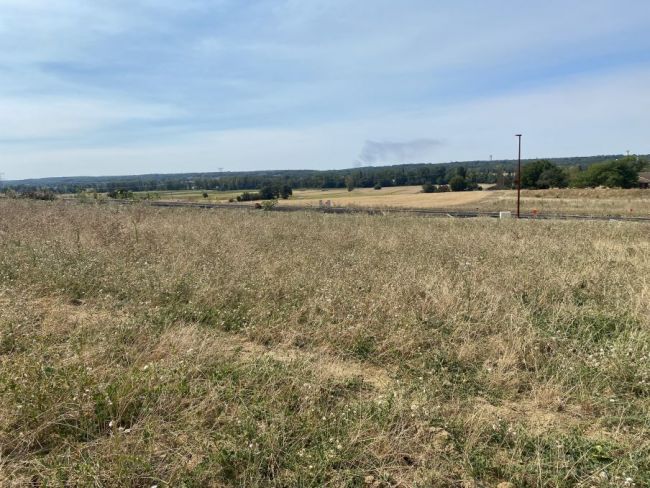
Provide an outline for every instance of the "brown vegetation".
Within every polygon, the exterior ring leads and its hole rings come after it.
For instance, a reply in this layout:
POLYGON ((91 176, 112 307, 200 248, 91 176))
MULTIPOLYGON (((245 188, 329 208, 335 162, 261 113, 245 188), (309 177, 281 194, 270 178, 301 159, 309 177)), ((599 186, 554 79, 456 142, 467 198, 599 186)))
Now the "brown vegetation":
POLYGON ((648 486, 650 482, 650 246, 647 225, 622 223, 427 219, 398 216, 337 215, 88 206, 0 200, 0 486, 497 486, 648 486))

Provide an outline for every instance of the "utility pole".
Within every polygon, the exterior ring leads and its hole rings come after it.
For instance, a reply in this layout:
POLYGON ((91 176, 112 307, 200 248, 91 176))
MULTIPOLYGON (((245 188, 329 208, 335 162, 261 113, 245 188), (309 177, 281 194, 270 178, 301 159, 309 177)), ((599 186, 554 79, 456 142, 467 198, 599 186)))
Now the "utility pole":
POLYGON ((518 160, 517 183, 517 210, 516 214, 518 220, 520 217, 520 204, 521 182, 521 142, 522 134, 517 134, 514 136, 518 137, 518 160))

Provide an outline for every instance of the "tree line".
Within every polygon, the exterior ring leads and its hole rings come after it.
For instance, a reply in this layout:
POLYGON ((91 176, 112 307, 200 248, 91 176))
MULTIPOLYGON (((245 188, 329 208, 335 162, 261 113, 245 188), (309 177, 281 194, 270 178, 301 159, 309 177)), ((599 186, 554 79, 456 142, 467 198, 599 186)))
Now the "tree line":
MULTIPOLYGON (((412 185, 429 185, 436 188, 446 186, 457 191, 476 189, 479 183, 495 184, 501 188, 512 188, 516 179, 516 161, 473 161, 461 163, 421 164, 405 164, 390 166, 357 168, 324 171, 302 170, 206 173, 167 174, 135 176, 50 178, 46 179, 0 182, 0 187, 21 192, 32 192, 46 189, 59 193, 75 193, 89 190, 102 193, 121 191, 130 192, 149 192, 183 190, 213 190, 258 192, 265 187, 312 188, 334 189, 339 188, 375 188, 412 185)), ((639 172, 639 164, 646 162, 645 158, 613 156, 596 156, 579 158, 559 158, 536 161, 525 161, 522 173, 522 184, 527 188, 545 188, 553 186, 616 186, 627 187, 635 185, 633 171, 639 172)))
POLYGON ((525 165, 522 170, 521 183, 523 188, 538 189, 573 187, 578 188, 599 187, 632 188, 638 185, 639 174, 648 164, 648 159, 633 156, 622 158, 617 158, 593 164, 583 170, 575 167, 562 168, 548 160, 541 160, 525 165))

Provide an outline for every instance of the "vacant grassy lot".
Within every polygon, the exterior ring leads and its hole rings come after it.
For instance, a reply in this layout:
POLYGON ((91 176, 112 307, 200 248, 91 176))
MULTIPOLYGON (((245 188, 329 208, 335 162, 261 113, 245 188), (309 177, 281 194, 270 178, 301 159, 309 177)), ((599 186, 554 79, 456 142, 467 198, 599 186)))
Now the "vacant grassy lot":
MULTIPOLYGON (((541 214, 551 214, 556 213, 586 215, 650 216, 650 191, 638 189, 553 189, 549 190, 523 190, 521 195, 522 199, 522 211, 529 213, 535 209, 541 214)), ((476 205, 470 204, 462 206, 469 208, 474 208, 478 207, 482 210, 493 211, 516 209, 516 191, 490 191, 485 193, 485 197, 476 205)))
POLYGON ((103 207, 0 200, 0 486, 424 486, 561 486, 650 486, 650 227, 640 224, 548 221, 442 220, 406 217, 103 207))

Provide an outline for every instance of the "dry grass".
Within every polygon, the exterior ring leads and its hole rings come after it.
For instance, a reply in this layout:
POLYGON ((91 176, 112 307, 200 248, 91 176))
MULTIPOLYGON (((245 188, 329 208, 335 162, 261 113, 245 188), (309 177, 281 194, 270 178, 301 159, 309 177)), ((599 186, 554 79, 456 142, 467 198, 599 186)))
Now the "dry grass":
MULTIPOLYGON (((295 190, 292 198, 288 200, 280 200, 279 205, 318 206, 329 199, 333 206, 348 206, 382 208, 431 208, 468 209, 486 211, 514 211, 516 207, 516 191, 484 191, 480 192, 422 193, 420 186, 385 187, 380 190, 368 189, 356 189, 349 193, 346 189, 330 190, 295 190)), ((534 210, 541 214, 563 213, 567 214, 633 216, 650 216, 650 190, 593 189, 556 189, 552 190, 522 190, 522 211, 528 213, 534 210)), ((217 201, 224 202, 242 192, 211 192, 207 200, 201 197, 202 192, 196 192, 169 192, 161 195, 162 200, 193 201, 217 201)), ((247 206, 255 204, 247 202, 247 206)))
MULTIPOLYGON (((529 213, 536 209, 540 214, 551 214, 555 213, 587 215, 642 216, 650 216, 650 191, 637 189, 554 189, 552 190, 523 190, 521 195, 522 199, 522 211, 529 213)), ((488 191, 479 205, 468 205, 464 207, 473 208, 479 207, 481 210, 492 211, 511 210, 516 208, 516 191, 488 191)))
POLYGON ((650 482, 650 245, 647 226, 641 224, 440 220, 385 216, 226 212, 138 207, 114 208, 16 201, 0 201, 0 486, 493 486, 508 480, 519 486, 648 486, 650 482))

